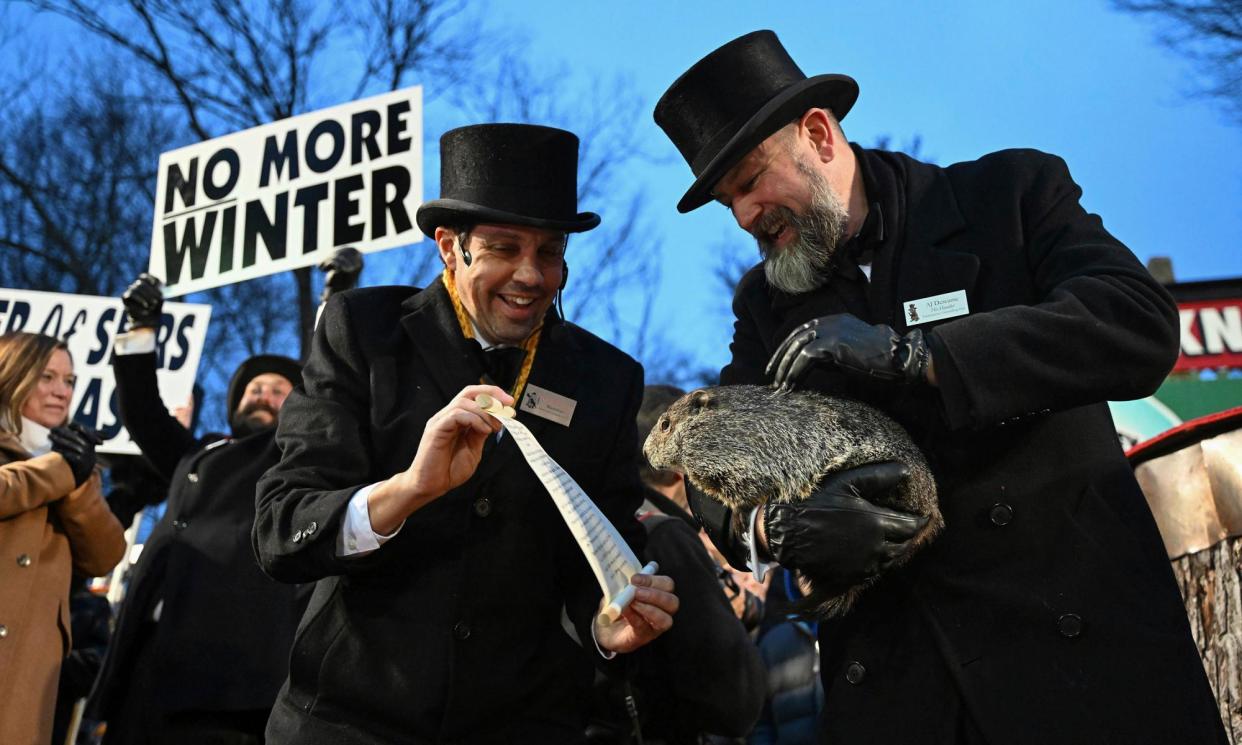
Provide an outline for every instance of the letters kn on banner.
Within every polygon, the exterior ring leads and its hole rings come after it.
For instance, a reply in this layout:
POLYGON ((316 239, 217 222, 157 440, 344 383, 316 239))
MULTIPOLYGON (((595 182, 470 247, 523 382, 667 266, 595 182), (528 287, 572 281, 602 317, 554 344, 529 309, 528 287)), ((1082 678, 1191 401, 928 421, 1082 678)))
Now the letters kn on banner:
POLYGON ((168 298, 318 263, 340 246, 352 246, 367 253, 400 246, 422 240, 412 218, 422 199, 422 89, 417 86, 274 122, 161 154, 159 161, 149 272, 165 281, 168 298))

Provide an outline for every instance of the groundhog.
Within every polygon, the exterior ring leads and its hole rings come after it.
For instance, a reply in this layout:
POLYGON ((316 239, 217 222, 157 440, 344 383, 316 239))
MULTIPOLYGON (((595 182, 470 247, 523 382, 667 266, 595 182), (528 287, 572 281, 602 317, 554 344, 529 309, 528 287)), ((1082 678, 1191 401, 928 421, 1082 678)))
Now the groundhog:
MULTIPOLYGON (((657 422, 644 444, 644 453, 654 468, 682 471, 690 482, 712 498, 732 509, 738 530, 752 508, 772 499, 783 504, 807 499, 826 475, 861 465, 889 461, 908 464, 913 476, 893 493, 875 501, 885 506, 929 518, 928 523, 893 566, 902 564, 943 527, 934 479, 922 454, 899 424, 869 405, 808 391, 778 392, 766 387, 738 385, 694 390, 673 403, 657 422)), ((806 578, 811 590, 798 607, 804 615, 823 619, 842 615, 850 609, 866 585, 853 586, 843 593, 816 588, 813 579, 806 578)))

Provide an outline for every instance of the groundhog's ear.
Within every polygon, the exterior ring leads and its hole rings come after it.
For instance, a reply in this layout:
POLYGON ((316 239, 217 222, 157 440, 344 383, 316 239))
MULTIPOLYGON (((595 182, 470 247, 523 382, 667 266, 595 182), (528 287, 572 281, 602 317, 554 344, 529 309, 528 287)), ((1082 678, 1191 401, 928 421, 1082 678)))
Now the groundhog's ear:
POLYGON ((688 407, 691 415, 697 414, 702 409, 710 408, 713 401, 711 394, 707 391, 701 390, 693 393, 688 407))

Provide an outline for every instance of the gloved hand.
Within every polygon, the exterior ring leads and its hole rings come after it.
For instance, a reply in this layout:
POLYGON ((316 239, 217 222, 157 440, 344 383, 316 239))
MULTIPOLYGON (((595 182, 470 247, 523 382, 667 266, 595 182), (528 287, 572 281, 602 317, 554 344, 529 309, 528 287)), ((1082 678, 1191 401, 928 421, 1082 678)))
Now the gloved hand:
POLYGON ((80 486, 90 477, 96 462, 95 446, 100 444, 104 441, 95 431, 75 422, 52 429, 49 434, 53 451, 62 455, 68 463, 72 471, 76 486, 80 486))
POLYGON ((816 363, 834 364, 845 372, 903 384, 925 382, 930 355, 921 330, 915 329, 902 336, 885 324, 871 325, 850 314, 838 314, 814 319, 800 326, 789 334, 769 360, 764 374, 774 375, 773 388, 790 389, 816 363))
POLYGON ((123 304, 129 320, 128 327, 132 329, 143 328, 158 328, 162 312, 163 296, 159 279, 147 273, 142 273, 135 281, 131 283, 122 295, 123 304))
POLYGON ((350 247, 343 247, 336 250, 332 257, 320 263, 317 267, 326 272, 321 300, 325 301, 332 294, 355 287, 363 267, 363 260, 362 255, 357 249, 350 247))
POLYGON ((830 475, 805 502, 785 504, 769 503, 763 508, 769 554, 785 568, 799 570, 811 577, 819 586, 843 590, 875 577, 906 552, 909 543, 927 523, 927 518, 880 507, 867 499, 885 494, 910 478, 909 467, 899 463, 887 462, 857 467, 830 475))

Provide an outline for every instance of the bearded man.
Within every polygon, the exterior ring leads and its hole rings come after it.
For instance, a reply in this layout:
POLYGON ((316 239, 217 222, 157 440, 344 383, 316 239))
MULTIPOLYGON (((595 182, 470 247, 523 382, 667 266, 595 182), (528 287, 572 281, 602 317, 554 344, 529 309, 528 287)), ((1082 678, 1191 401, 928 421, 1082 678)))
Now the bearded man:
POLYGON ((1079 204, 1080 191, 1061 158, 1032 150, 1009 150, 943 168, 847 143, 840 124, 859 96, 856 81, 844 75, 805 76, 769 30, 730 41, 692 66, 660 99, 654 116, 690 165, 696 179, 677 207, 683 213, 716 199, 758 243, 764 261, 745 275, 736 290, 732 355, 720 382, 803 387, 872 403, 903 423, 927 455, 937 479, 945 530, 901 568, 885 571, 922 523, 859 498, 880 496, 907 476, 897 464, 877 464, 834 475, 803 505, 766 505, 751 515, 752 536, 729 535, 728 516, 708 527, 734 564, 760 567, 765 557, 813 576, 821 586, 873 583, 849 614, 819 625, 824 704, 821 734, 832 743, 1220 743, 1226 740, 1155 523, 1120 448, 1105 401, 1148 396, 1162 381, 1178 355, 1178 318, 1173 301, 1130 252, 1079 204))
POLYGON ((273 435, 285 399, 302 378, 298 362, 278 355, 258 355, 245 360, 232 376, 225 396, 232 436, 198 438, 168 413, 157 388, 156 337, 163 313, 160 280, 143 273, 122 295, 130 331, 117 337, 114 367, 122 422, 145 457, 169 483, 166 511, 147 539, 133 572, 101 674, 91 700, 91 718, 108 721, 104 743, 130 745, 153 743, 261 743, 266 719, 287 669, 288 651, 306 596, 299 588, 270 581, 260 570, 249 548, 248 533, 254 518, 254 492, 259 477, 279 459, 273 435))

